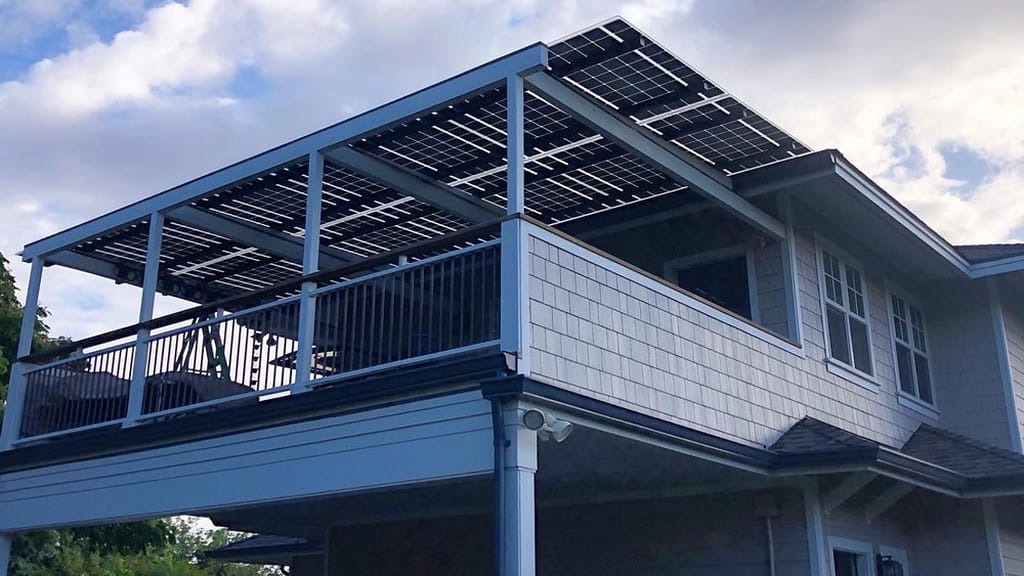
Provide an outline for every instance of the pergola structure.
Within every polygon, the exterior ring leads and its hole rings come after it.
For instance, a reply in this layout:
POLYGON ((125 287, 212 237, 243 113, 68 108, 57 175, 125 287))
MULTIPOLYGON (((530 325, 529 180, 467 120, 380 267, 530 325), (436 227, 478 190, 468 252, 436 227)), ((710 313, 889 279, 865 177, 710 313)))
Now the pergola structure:
POLYGON ((623 20, 614 19, 550 45, 535 44, 416 93, 27 246, 23 253, 24 260, 65 266, 141 286, 147 275, 147 250, 159 246, 159 271, 150 265, 150 282, 157 291, 201 304, 264 288, 318 269, 335 268, 420 241, 441 236, 509 213, 522 212, 544 223, 558 226, 631 204, 657 202, 658 210, 709 201, 719 204, 773 238, 785 235, 781 223, 732 193, 732 175, 805 153, 809 150, 623 20))

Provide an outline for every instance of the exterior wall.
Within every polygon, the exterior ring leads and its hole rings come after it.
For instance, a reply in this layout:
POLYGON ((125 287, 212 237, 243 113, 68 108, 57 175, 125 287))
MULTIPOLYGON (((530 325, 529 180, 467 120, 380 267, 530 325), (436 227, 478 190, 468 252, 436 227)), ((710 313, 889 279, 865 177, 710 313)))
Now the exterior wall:
POLYGON ((769 445, 801 417, 809 415, 889 445, 901 446, 923 418, 897 401, 885 298, 881 278, 866 271, 877 384, 862 384, 827 370, 813 235, 798 230, 796 255, 804 343, 802 349, 672 288, 551 233, 530 226, 530 273, 531 373, 535 378, 694 428, 755 445, 769 445))
POLYGON ((489 474, 494 470, 490 404, 475 391, 406 402, 364 411, 113 456, 3 474, 0 478, 0 530, 4 532, 200 512, 211 509, 283 501, 299 498, 489 474))
POLYGON ((769 242, 765 246, 754 250, 758 305, 760 315, 759 322, 762 326, 779 334, 786 335, 790 334, 788 322, 788 303, 784 278, 783 255, 782 245, 777 242, 769 242))
MULTIPOLYGON (((754 492, 539 509, 537 513, 537 575, 566 576, 630 574, 640 576, 709 576, 713 575, 762 576, 768 573, 767 535, 764 520, 754 515, 754 492)), ((485 574, 490 572, 492 549, 492 521, 490 516, 469 516, 334 529, 330 537, 330 576, 485 574)), ((780 515, 773 520, 777 576, 805 576, 809 574, 807 537, 801 495, 796 491, 776 492, 780 515)))
POLYGON ((991 566, 983 512, 980 501, 954 499, 938 496, 927 496, 911 504, 912 512, 908 522, 911 535, 910 562, 913 576, 992 576, 998 573, 991 566))
POLYGON ((934 286, 926 298, 933 378, 942 427, 1006 449, 1012 449, 1007 420, 1006 399, 996 344, 996 336, 987 291, 983 283, 949 282, 934 286))
POLYGON ((1024 436, 1024 317, 1014 306, 1009 306, 1004 303, 1003 308, 1003 318, 1005 329, 1010 370, 1013 386, 1013 393, 1018 427, 1021 432, 1021 436, 1024 436))

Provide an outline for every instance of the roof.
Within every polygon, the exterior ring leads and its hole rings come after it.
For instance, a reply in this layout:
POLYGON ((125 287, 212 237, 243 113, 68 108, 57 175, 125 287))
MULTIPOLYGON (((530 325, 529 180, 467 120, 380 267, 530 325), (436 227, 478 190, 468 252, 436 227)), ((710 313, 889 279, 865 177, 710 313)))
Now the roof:
POLYGON ((972 478, 1016 476, 1024 476, 1024 455, 999 448, 977 440, 923 423, 901 449, 904 453, 933 463, 972 478))
POLYGON ((232 562, 254 564, 290 565, 294 556, 323 553, 323 548, 321 544, 297 537, 272 535, 273 534, 257 534, 204 553, 206 557, 225 562, 232 562))
POLYGON ((877 447, 877 443, 829 424, 813 418, 805 417, 785 432, 770 448, 775 452, 781 454, 827 453, 839 450, 871 449, 877 447))
POLYGON ((956 250, 967 260, 973 264, 993 261, 1020 256, 1024 256, 1024 243, 1002 243, 1000 244, 989 244, 959 245, 955 246, 956 250))
POLYGON ((922 473, 939 473, 961 491, 983 486, 988 487, 1001 483, 1004 488, 1008 485, 1018 491, 1024 490, 1024 456, 950 431, 922 423, 908 441, 900 448, 888 447, 867 438, 851 433, 833 425, 811 417, 805 417, 784 433, 769 449, 783 457, 784 465, 801 465, 810 457, 819 457, 861 459, 865 456, 894 463, 898 460, 915 467, 922 473))
MULTIPOLYGON (((201 303, 260 289, 300 276, 310 150, 324 150, 321 261, 339 265, 468 227, 487 214, 505 213, 506 76, 537 69, 639 133, 668 147, 695 167, 698 175, 728 187, 731 176, 809 152, 808 148, 621 18, 614 18, 554 43, 530 46, 416 93, 25 247, 23 259, 46 255, 48 261, 139 285, 146 252, 149 213, 164 212, 160 291, 201 303), (438 189, 454 193, 444 201, 429 196, 438 189)), ((557 225, 661 197, 683 206, 701 199, 690 182, 683 182, 627 150, 533 87, 526 86, 524 128, 526 214, 547 224, 557 225)))

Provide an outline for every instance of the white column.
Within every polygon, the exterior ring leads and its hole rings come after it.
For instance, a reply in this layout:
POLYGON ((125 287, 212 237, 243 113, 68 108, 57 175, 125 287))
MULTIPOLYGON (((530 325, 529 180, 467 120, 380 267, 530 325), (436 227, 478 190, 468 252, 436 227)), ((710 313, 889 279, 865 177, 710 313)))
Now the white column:
POLYGON ((536 534, 535 515, 535 476, 537 469, 537 433, 522 426, 520 410, 514 405, 505 411, 505 429, 506 449, 504 461, 504 489, 502 501, 503 514, 502 569, 502 576, 534 576, 536 572, 535 545, 536 534))
POLYGON ((831 560, 828 556, 821 503, 817 478, 812 475, 802 479, 801 486, 803 491, 810 571, 810 576, 827 576, 831 573, 830 564, 831 560))
MULTIPOLYGON (((319 270, 321 212, 322 208, 322 188, 324 157, 318 150, 309 155, 303 261, 303 275, 313 274, 319 270)), ((307 282, 301 286, 301 294, 299 316, 295 391, 300 392, 308 388, 311 369, 316 315, 316 300, 310 293, 316 288, 315 283, 307 282)))
MULTIPOLYGON (((8 449, 19 435, 26 390, 26 384, 24 374, 24 364, 15 360, 10 370, 8 392, 6 401, 2 431, 0 435, 0 449, 8 449)), ((35 327, 44 261, 42 257, 37 257, 32 260, 29 280, 20 328, 17 356, 19 358, 30 354, 35 327)))
MULTIPOLYGON (((147 251, 143 281, 143 289, 138 322, 143 323, 152 319, 159 276, 159 263, 162 241, 164 218, 161 212, 154 212, 150 215, 147 251)), ((126 418, 123 426, 134 426, 142 414, 147 366, 149 329, 143 328, 137 331, 133 363, 133 369, 126 418)))
MULTIPOLYGON (((527 369, 526 362, 528 329, 524 329, 527 316, 528 295, 527 290, 527 237, 522 219, 504 221, 501 225, 501 272, 500 347, 502 351, 515 356, 517 373, 525 373, 527 369)), ((524 80, 516 73, 506 78, 507 98, 507 214, 523 213, 525 204, 524 193, 524 80)))
POLYGON ((0 576, 7 576, 9 568, 13 535, 6 533, 0 533, 0 576))
POLYGON ((524 193, 524 88, 523 79, 517 74, 512 74, 507 77, 507 175, 507 214, 523 213, 525 204, 524 193))

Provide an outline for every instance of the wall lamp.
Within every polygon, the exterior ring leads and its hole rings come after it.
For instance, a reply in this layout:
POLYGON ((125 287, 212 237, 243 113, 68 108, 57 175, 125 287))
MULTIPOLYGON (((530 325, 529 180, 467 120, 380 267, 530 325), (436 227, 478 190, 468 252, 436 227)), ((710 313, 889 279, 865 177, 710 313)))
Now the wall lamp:
POLYGON ((547 441, 552 439, 556 442, 560 443, 567 439, 573 432, 573 424, 566 420, 558 419, 538 409, 529 409, 523 413, 522 420, 523 425, 528 429, 536 431, 540 440, 547 441))

